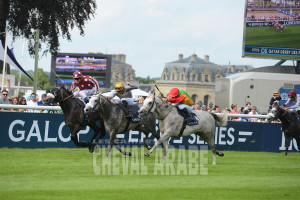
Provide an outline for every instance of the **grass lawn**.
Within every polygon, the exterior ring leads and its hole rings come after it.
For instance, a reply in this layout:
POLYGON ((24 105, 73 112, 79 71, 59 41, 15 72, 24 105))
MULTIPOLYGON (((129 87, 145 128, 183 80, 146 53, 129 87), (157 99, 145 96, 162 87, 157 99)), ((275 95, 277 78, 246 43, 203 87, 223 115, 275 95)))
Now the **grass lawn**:
POLYGON ((247 27, 246 30, 246 36, 245 45, 248 46, 258 46, 265 47, 292 48, 299 49, 300 47, 300 36, 299 38, 300 30, 300 25, 289 25, 283 32, 279 32, 274 29, 275 28, 267 27, 247 27))
POLYGON ((0 148, 0 199, 122 199, 298 199, 300 194, 300 153, 289 153, 287 157, 282 153, 246 152, 225 151, 223 158, 217 157, 217 165, 212 166, 212 152, 202 151, 201 155, 198 151, 178 150, 170 149, 170 161, 166 164, 161 163, 162 149, 156 149, 149 158, 142 155, 145 150, 140 148, 132 148, 133 157, 125 157, 113 149, 109 159, 102 158, 104 151, 100 150, 95 154, 91 154, 85 149, 16 149, 0 148), (94 166, 107 167, 98 176, 94 166), (118 175, 107 175, 108 171, 113 168, 118 175), (196 165, 191 158, 196 155, 197 159, 196 165), (193 167, 200 170, 190 171, 185 170, 193 167), (143 167, 145 175, 141 175, 143 167), (106 163, 112 163, 111 167, 106 163), (128 164, 126 169, 124 163, 128 164), (208 158, 208 164, 205 163, 208 158))

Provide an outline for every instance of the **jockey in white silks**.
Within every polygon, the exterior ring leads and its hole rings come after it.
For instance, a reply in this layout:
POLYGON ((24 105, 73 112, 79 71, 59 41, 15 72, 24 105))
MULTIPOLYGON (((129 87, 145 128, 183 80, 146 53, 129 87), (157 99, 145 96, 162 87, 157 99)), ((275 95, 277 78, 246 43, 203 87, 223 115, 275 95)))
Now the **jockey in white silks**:
POLYGON ((120 99, 115 100, 116 103, 120 103, 122 102, 124 106, 126 106, 128 110, 126 117, 128 118, 132 118, 133 116, 131 112, 131 108, 130 106, 134 105, 134 99, 133 101, 131 90, 136 89, 138 89, 139 88, 135 85, 131 85, 127 80, 125 86, 123 83, 119 82, 115 84, 115 89, 111 91, 109 95, 106 95, 110 98, 114 98, 112 97, 118 96, 120 99))
POLYGON ((297 95, 295 91, 290 91, 288 95, 289 99, 288 100, 283 106, 287 108, 285 109, 287 109, 297 112, 298 115, 300 115, 300 95, 297 95), (290 106, 289 105, 290 103, 294 105, 290 106), (290 107, 287 107, 288 106, 290 107))
POLYGON ((73 82, 71 88, 71 89, 73 92, 74 97, 81 97, 84 101, 86 104, 88 101, 88 97, 98 93, 99 87, 98 83, 96 79, 96 78, 89 76, 83 76, 81 72, 79 71, 75 71, 73 74, 73 82), (79 91, 74 91, 77 86, 79 89, 79 91))

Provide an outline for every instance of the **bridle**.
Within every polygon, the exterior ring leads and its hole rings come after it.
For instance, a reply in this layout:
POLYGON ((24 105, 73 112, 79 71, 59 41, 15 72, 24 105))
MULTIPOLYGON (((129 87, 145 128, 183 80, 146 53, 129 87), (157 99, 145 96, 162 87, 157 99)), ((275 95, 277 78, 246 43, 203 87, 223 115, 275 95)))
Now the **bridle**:
MULTIPOLYGON (((155 102, 155 105, 159 104, 155 101, 155 97, 154 96, 152 97, 153 96, 149 96, 146 98, 151 98, 153 101, 153 103, 150 108, 149 108, 143 104, 143 107, 147 109, 146 110, 149 112, 152 112, 152 108, 153 108, 155 102)), ((160 98, 162 100, 161 104, 158 105, 160 106, 164 105, 163 104, 168 102, 168 100, 163 100, 160 98)))

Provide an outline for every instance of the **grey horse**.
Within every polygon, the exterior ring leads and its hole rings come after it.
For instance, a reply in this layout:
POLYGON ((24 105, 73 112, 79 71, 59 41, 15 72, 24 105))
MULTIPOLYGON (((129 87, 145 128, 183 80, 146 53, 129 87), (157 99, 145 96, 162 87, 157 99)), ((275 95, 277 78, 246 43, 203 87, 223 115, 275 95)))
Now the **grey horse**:
POLYGON ((104 122, 104 126, 106 130, 109 134, 110 138, 108 146, 107 155, 108 156, 111 150, 113 143, 115 146, 122 154, 126 155, 131 156, 131 152, 126 152, 121 149, 118 144, 118 141, 116 137, 117 134, 123 133, 133 129, 143 132, 146 136, 145 141, 145 146, 148 150, 151 148, 148 144, 149 141, 148 136, 150 132, 158 139, 160 138, 156 131, 156 117, 154 113, 143 119, 139 122, 127 121, 130 119, 125 118, 126 114, 120 106, 110 101, 108 97, 99 94, 97 95, 93 95, 89 100, 84 110, 85 114, 93 110, 99 110, 99 113, 104 122))
MULTIPOLYGON (((159 127, 162 134, 160 138, 155 144, 144 156, 149 156, 156 147, 162 143, 164 147, 164 163, 166 162, 168 146, 168 142, 170 137, 178 137, 184 120, 182 116, 179 115, 177 109, 166 101, 156 96, 150 95, 152 96, 147 97, 143 103, 143 107, 141 107, 139 111, 141 116, 144 116, 151 113, 155 112, 159 120, 159 127)), ((225 126, 227 123, 227 112, 223 113, 222 116, 218 116, 215 114, 200 110, 194 110, 194 112, 200 120, 199 121, 198 125, 186 126, 182 136, 187 136, 193 133, 197 134, 207 142, 211 148, 213 153, 213 164, 216 165, 216 154, 220 156, 225 156, 222 152, 217 151, 214 140, 215 130, 215 121, 221 126, 225 126)))

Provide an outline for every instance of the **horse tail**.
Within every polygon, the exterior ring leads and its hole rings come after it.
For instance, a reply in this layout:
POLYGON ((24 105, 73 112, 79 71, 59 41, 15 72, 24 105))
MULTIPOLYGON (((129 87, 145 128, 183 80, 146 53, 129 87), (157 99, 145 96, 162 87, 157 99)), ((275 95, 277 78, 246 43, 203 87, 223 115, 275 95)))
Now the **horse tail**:
POLYGON ((222 115, 218 115, 214 113, 209 113, 212 115, 219 126, 226 126, 227 124, 227 120, 228 120, 227 116, 227 112, 225 111, 222 115))

